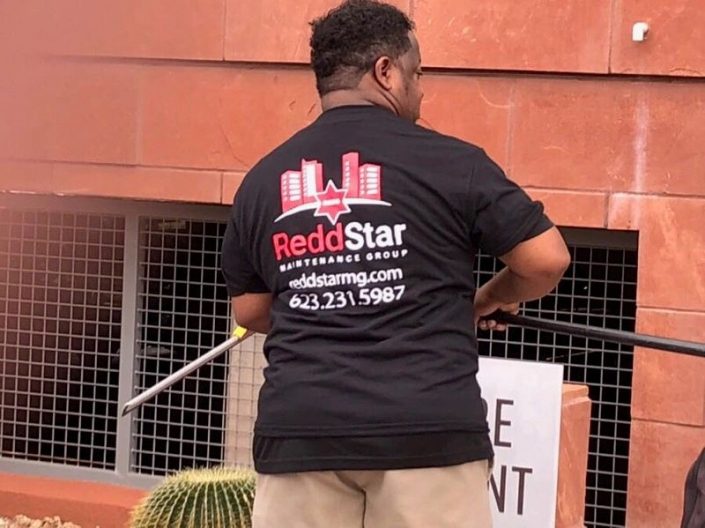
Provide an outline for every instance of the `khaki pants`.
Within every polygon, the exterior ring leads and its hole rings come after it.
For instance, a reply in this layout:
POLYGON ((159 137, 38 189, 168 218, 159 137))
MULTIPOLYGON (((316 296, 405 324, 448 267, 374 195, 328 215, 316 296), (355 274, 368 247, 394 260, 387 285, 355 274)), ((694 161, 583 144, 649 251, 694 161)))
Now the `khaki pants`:
POLYGON ((258 475, 253 516, 253 528, 491 528, 488 481, 489 477, 488 460, 483 460, 466 464, 448 467, 381 471, 338 471, 308 472, 273 475, 258 475))

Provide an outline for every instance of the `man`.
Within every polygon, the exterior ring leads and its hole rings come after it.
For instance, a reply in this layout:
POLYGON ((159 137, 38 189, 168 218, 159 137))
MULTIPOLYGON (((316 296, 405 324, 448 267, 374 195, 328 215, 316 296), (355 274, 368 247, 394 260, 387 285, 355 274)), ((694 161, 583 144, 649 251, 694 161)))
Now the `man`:
POLYGON ((569 264, 569 255, 560 234, 544 214, 541 204, 530 200, 480 148, 415 125, 421 106, 421 57, 411 21, 396 8, 369 0, 349 0, 312 24, 311 56, 323 112, 316 120, 261 160, 247 175, 235 197, 223 248, 223 271, 233 302, 234 316, 239 324, 267 335, 265 381, 260 393, 253 452, 258 478, 254 514, 254 528, 483 528, 491 526, 488 488, 489 466, 493 453, 477 377, 478 359, 474 320, 483 329, 504 329, 494 321, 482 319, 498 310, 517 311, 519 302, 539 298, 553 289, 569 264), (472 264, 478 249, 499 257, 507 267, 476 292, 472 264))

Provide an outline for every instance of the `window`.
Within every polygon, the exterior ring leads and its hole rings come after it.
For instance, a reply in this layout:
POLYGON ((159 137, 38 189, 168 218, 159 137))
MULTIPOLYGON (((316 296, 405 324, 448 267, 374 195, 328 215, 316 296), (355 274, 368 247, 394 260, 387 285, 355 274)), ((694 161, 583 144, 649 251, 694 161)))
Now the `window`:
MULTIPOLYGON (((262 335, 254 337, 159 395, 126 418, 118 418, 120 404, 226 339, 230 329, 230 305, 219 269, 219 254, 228 208, 89 200, 0 197, 0 350, 4 359, 0 368, 1 456, 16 464, 27 461, 109 471, 136 485, 183 468, 223 463, 249 464, 257 395, 263 379, 262 335)), ((564 363, 566 380, 588 384, 593 402, 586 521, 590 527, 625 526, 633 355, 631 348, 593 340, 511 327, 506 334, 480 334, 482 355, 564 363)), ((554 294, 525 306, 525 314, 630 331, 634 330, 637 263, 636 237, 634 233, 565 229, 574 262, 554 294)), ((494 259, 480 254, 477 262, 478 284, 488 279, 501 265, 494 259)), ((46 471, 50 466, 33 466, 30 471, 46 471)))

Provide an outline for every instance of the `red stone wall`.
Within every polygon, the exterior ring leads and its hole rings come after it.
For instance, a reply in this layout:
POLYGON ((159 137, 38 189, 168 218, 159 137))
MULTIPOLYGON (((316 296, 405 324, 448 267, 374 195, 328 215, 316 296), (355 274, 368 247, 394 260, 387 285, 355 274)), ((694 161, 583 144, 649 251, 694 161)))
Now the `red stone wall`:
MULTIPOLYGON (((426 68, 424 124, 482 145, 512 177, 545 202, 552 217, 561 225, 639 230, 638 330, 705 342, 705 30, 705 7, 701 0, 396 0, 416 21, 426 68), (631 27, 640 20, 652 26, 645 43, 631 41, 631 27)), ((317 116, 319 110, 312 77, 307 67, 308 20, 336 4, 337 0, 95 0, 86 3, 75 0, 9 0, 0 6, 0 159, 0 190, 228 204, 243 174, 261 155, 317 116), (31 51, 48 50, 66 56, 60 61, 29 62, 31 51)), ((678 526, 685 471, 705 443, 705 361, 640 349, 635 366, 628 526, 665 528, 678 526)))

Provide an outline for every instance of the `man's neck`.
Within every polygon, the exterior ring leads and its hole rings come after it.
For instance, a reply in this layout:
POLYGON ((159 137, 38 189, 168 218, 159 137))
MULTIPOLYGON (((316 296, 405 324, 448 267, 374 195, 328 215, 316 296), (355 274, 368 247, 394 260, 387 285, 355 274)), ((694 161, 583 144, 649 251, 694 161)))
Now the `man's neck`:
POLYGON ((379 106, 389 110, 396 114, 396 110, 386 99, 375 94, 368 94, 358 90, 337 90, 321 96, 321 106, 323 111, 329 110, 337 107, 346 106, 352 106, 356 105, 361 106, 367 105, 372 106, 379 106))

